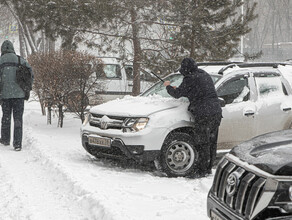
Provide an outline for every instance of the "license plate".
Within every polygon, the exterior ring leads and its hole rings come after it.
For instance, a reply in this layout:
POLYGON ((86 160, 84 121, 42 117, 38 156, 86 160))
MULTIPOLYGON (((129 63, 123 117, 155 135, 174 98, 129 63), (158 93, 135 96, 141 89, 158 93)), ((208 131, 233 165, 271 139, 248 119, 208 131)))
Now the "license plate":
POLYGON ((226 220, 224 219, 217 214, 211 210, 211 220, 226 220))
POLYGON ((106 147, 110 147, 111 145, 111 139, 102 137, 90 136, 88 137, 88 141, 90 145, 94 145, 106 147))

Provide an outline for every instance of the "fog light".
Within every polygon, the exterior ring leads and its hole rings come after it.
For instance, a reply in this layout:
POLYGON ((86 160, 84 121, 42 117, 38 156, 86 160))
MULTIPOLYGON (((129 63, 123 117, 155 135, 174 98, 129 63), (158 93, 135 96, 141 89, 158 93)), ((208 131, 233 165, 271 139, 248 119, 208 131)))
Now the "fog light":
POLYGON ((290 186, 289 189, 289 197, 292 202, 292 186, 290 186))
POLYGON ((285 213, 292 213, 292 203, 288 203, 283 206, 284 212, 283 212, 281 211, 283 213, 287 212, 285 213))

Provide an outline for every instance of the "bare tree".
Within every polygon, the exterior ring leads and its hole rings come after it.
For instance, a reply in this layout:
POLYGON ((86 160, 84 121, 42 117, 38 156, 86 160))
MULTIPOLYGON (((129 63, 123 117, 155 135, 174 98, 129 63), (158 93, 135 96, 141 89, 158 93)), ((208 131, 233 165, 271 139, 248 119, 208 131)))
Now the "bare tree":
MULTIPOLYGON (((88 99, 93 93, 97 85, 97 78, 95 74, 95 70, 100 61, 95 57, 81 52, 60 50, 55 52, 45 53, 37 53, 33 54, 29 57, 29 61, 35 73, 35 79, 33 89, 38 96, 41 103, 49 109, 53 106, 57 106, 58 110, 59 121, 58 125, 62 128, 63 122, 64 110, 69 109, 79 116, 83 123, 84 115, 88 103, 88 99)), ((51 121, 48 117, 49 123, 51 121)))

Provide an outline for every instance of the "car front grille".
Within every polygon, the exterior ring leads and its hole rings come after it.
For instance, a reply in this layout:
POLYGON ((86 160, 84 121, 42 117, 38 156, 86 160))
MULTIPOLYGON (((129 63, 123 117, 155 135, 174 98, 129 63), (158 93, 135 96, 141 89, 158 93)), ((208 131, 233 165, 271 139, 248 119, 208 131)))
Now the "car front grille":
POLYGON ((119 130, 125 127, 124 124, 124 122, 126 118, 124 117, 111 116, 107 116, 99 114, 92 114, 92 116, 89 123, 91 127, 92 126, 97 127, 104 130, 109 129, 117 129, 119 130))
POLYGON ((266 180, 266 179, 235 164, 231 162, 224 158, 218 165, 211 190, 212 190, 214 196, 229 209, 236 213, 243 218, 250 218, 255 208, 263 190, 266 180), (236 179, 236 181, 233 180, 236 179))

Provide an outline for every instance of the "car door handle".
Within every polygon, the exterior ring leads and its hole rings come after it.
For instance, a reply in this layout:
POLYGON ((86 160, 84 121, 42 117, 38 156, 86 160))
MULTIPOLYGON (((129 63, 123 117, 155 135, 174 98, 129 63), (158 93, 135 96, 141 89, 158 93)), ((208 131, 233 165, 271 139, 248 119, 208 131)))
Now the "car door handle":
POLYGON ((288 108, 283 108, 283 111, 291 111, 291 107, 286 107, 288 108))
POLYGON ((254 112, 245 112, 244 115, 247 116, 251 116, 255 114, 254 112))

